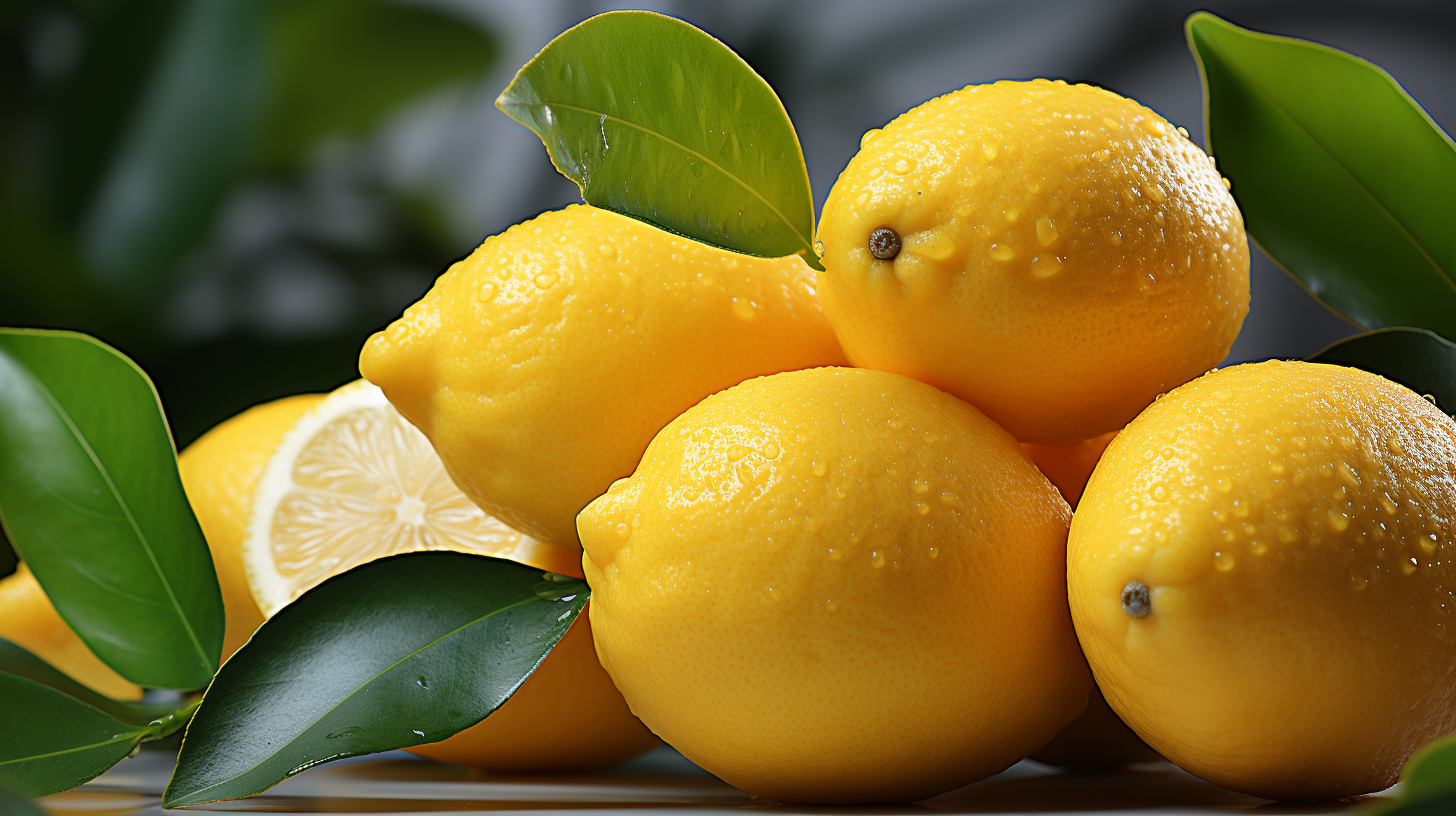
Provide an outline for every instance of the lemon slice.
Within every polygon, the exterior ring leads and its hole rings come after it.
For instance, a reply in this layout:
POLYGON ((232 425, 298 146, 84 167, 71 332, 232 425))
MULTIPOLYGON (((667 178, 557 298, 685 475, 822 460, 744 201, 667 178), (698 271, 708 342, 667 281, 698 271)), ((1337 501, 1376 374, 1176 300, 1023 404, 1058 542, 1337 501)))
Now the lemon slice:
POLYGON ((299 595, 328 578, 363 563, 389 555, 422 550, 455 550, 503 557, 551 571, 580 575, 579 556, 515 531, 479 509, 454 485, 426 437, 396 411, 378 388, 362 379, 338 389, 297 420, 268 462, 253 495, 247 532, 242 551, 248 582, 261 611, 268 618, 299 595))

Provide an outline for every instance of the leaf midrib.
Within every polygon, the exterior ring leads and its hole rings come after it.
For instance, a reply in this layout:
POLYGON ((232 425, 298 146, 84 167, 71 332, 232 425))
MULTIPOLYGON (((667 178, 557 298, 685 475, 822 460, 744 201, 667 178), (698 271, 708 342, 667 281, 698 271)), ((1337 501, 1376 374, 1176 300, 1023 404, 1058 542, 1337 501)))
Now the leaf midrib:
MULTIPOLYGON (((572 104, 542 100, 534 105, 566 109, 602 117, 658 139, 700 160, 740 186, 763 204, 784 224, 806 249, 812 250, 811 243, 778 208, 762 194, 742 179, 701 153, 665 135, 604 111, 598 111, 572 104)), ((534 103, 523 103, 530 106, 534 103)))
POLYGON ((85 437, 64 408, 40 379, 32 375, 32 381, 82 449, 104 480, 113 498, 122 511, 132 529, 165 591, 170 605, 182 626, 204 669, 210 669, 210 661, 189 619, 182 609, 169 580, 162 568, 148 539, 139 526, 128 504, 120 493, 108 470, 96 454, 85 437))
POLYGON ((147 733, 145 729, 136 729, 100 742, 92 743, 42 754, 31 755, 9 760, 0 760, 0 766, 29 762, 91 750, 113 744, 139 738, 147 733))
MULTIPOLYGON (((267 762, 277 757, 308 734, 316 725, 378 679, 414 656, 455 635, 475 625, 492 617, 533 602, 544 602, 540 597, 529 597, 467 622, 445 633, 405 655, 364 681, 302 729, 297 735, 268 756, 245 771, 230 778, 189 793, 189 797, 205 796, 209 792, 224 786, 260 769, 267 762)), ((187 806, 205 803, 191 801, 187 806)), ((338 756, 350 755, 346 752, 338 756)))
POLYGON ((1324 144, 1299 122, 1264 86, 1241 69, 1235 61, 1224 59, 1223 63, 1233 72, 1237 74, 1273 108, 1302 134, 1368 199, 1413 246, 1449 287, 1456 292, 1456 279, 1436 261, 1421 242, 1416 239, 1372 191, 1367 188, 1324 144))

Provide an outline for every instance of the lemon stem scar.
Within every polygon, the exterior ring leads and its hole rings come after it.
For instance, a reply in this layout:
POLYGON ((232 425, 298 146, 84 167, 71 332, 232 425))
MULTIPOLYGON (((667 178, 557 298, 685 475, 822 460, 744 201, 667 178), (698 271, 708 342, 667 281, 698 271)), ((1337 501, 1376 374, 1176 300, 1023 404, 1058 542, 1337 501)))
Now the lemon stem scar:
POLYGON ((891 260, 897 256, 901 248, 901 238, 895 230, 889 227, 879 227, 870 234, 868 242, 868 248, 874 257, 881 260, 891 260))
POLYGON ((1131 581, 1123 589, 1121 593, 1121 604, 1123 609, 1128 615, 1138 618, 1144 617, 1150 613, 1151 609, 1150 591, 1146 585, 1137 581, 1131 581))

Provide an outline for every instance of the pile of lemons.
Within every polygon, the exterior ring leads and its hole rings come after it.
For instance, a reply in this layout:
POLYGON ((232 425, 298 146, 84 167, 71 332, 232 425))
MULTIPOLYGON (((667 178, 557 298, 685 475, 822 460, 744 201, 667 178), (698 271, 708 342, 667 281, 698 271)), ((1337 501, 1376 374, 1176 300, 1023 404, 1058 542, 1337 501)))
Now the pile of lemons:
MULTIPOLYGON (((1445 620, 1456 599, 1456 423, 1423 398, 1378 376, 1347 368, 1279 360, 1218 370, 1247 314, 1249 253, 1241 215, 1209 156, 1153 111, 1103 89, 1040 80, 969 87, 930 101, 868 135, 828 196, 818 237, 825 273, 817 275, 798 257, 770 260, 731 254, 586 205, 547 213, 488 239, 362 350, 362 381, 330 394, 270 403, 224 423, 182 454, 183 477, 214 552, 228 603, 230 651, 269 614, 323 578, 379 554, 429 548, 474 550, 588 578, 590 610, 517 695, 483 724, 419 753, 503 772, 608 767, 662 740, 732 784, 779 802, 863 803, 919 800, 989 776, 1030 755, 1057 764, 1095 767, 1164 757, 1219 785, 1273 799, 1337 798, 1385 788, 1420 745, 1456 730, 1456 643, 1445 620)), ((78 658, 70 670, 113 683, 78 658)))

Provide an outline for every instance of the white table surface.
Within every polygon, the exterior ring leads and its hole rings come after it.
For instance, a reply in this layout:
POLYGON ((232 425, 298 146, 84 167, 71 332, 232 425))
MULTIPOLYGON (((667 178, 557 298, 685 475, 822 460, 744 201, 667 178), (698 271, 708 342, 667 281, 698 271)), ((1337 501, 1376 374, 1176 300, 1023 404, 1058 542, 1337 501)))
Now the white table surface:
POLYGON ((210 804, 179 811, 162 811, 159 797, 171 772, 174 756, 163 750, 146 750, 76 790, 37 800, 53 816, 157 816, 195 811, 248 813, 411 814, 474 812, 547 816, 584 811, 680 816, 751 811, 814 814, 1013 814, 1036 813, 1156 816, 1241 813, 1254 814, 1327 814, 1361 810, 1395 793, 1394 789, 1358 802, 1308 804, 1276 803, 1227 791, 1193 777, 1166 763, 1151 764, 1130 772, 1096 775, 1061 773, 1027 760, 988 780, 915 804, 853 808, 788 806, 752 801, 746 794, 697 769, 669 748, 661 748, 608 773, 581 776, 543 777, 501 777, 424 760, 402 752, 353 759, 316 767, 250 799, 210 804))

